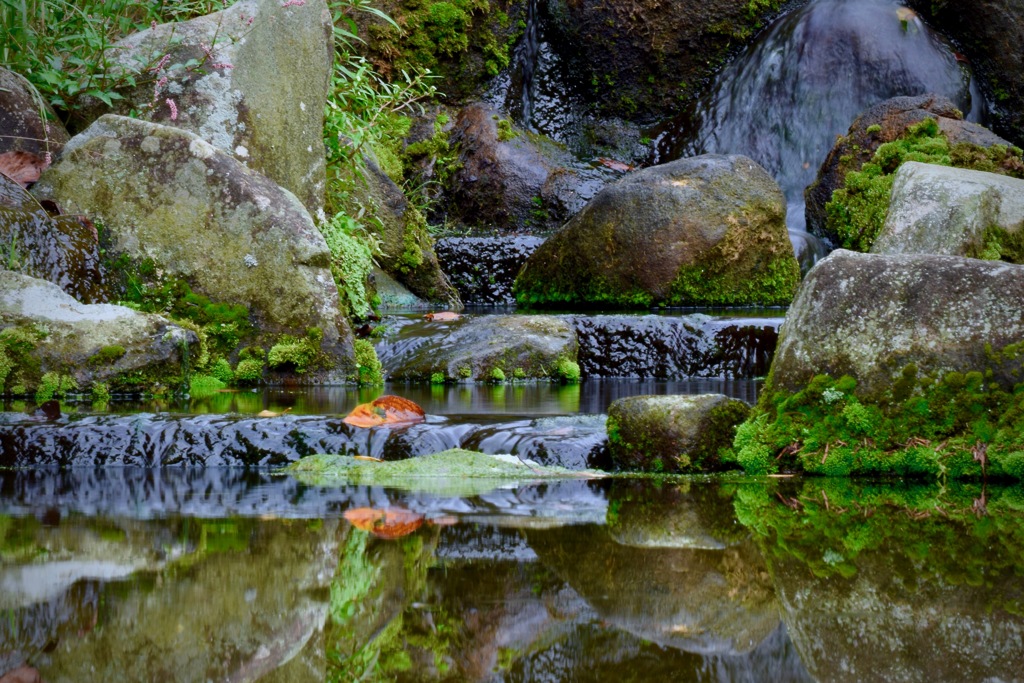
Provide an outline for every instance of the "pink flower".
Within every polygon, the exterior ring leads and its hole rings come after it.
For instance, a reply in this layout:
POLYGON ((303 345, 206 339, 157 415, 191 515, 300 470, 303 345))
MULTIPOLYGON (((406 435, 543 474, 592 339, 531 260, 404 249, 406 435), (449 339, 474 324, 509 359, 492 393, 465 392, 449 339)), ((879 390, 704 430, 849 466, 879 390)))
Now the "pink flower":
POLYGON ((170 60, 170 53, 164 55, 158 63, 154 66, 150 68, 150 71, 157 72, 163 69, 170 60))
POLYGON ((213 63, 211 68, 218 69, 233 69, 233 65, 229 63, 213 63))
POLYGON ((170 118, 173 122, 178 118, 178 111, 175 102, 169 98, 165 100, 171 114, 170 118))
POLYGON ((305 4, 305 0, 287 0, 281 5, 283 9, 284 8, 294 6, 302 6, 305 4))

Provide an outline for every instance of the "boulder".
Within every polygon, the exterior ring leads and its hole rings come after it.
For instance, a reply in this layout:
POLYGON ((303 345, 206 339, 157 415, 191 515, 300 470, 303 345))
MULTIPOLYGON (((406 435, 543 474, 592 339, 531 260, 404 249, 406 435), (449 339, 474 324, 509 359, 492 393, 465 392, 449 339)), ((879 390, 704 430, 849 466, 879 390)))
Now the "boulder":
POLYGON ((601 190, 586 207, 530 256, 515 282, 515 295, 522 305, 600 304, 613 306, 779 304, 789 303, 799 280, 799 270, 785 225, 785 200, 776 183, 762 167, 744 156, 702 155, 633 172, 601 190))
POLYGON ((361 177, 352 178, 353 194, 374 220, 366 221, 367 228, 376 232, 381 253, 375 258, 383 270, 420 298, 449 308, 462 309, 462 304, 457 293, 440 267, 424 216, 410 203, 401 189, 371 160, 367 159, 361 177))
MULTIPOLYGON (((915 162, 906 162, 897 170, 885 224, 870 252, 881 254, 942 254, 958 256, 985 256, 999 259, 1010 245, 1003 245, 993 229, 1000 231, 1017 243, 1024 239, 1024 180, 986 172, 968 170, 915 162)), ((1008 251, 1003 259, 1020 263, 1024 253, 1015 253, 1008 251)))
MULTIPOLYGON (((145 77, 115 105, 115 113, 140 112, 150 120, 187 130, 293 192, 314 217, 322 211, 326 181, 323 135, 324 107, 329 91, 333 62, 333 22, 325 0, 286 3, 279 0, 241 0, 225 10, 182 23, 163 24, 132 35, 113 45, 108 55, 123 68, 131 70, 143 65, 145 77), (192 60, 199 64, 185 67, 192 60)), ((110 109, 98 106, 85 112, 86 122, 110 109)))
POLYGON ((431 381, 434 375, 441 374, 446 382, 469 380, 490 381, 496 379, 493 372, 500 369, 504 378, 573 378, 563 376, 564 364, 575 365, 578 344, 571 327, 565 320, 548 316, 501 315, 475 317, 465 316, 455 321, 424 321, 403 327, 398 343, 379 349, 381 361, 390 378, 396 380, 431 381))
POLYGON ((0 138, 0 154, 13 151, 26 152, 41 158, 48 152, 53 156, 57 155, 69 139, 67 131, 57 118, 52 109, 39 95, 23 77, 4 68, 0 68, 0 131, 4 131, 0 138), (41 118, 41 111, 46 113, 46 119, 41 118))
POLYGON ((616 175, 614 171, 581 165, 563 148, 549 138, 517 128, 510 121, 484 105, 469 105, 460 112, 451 134, 451 144, 459 149, 459 167, 451 179, 452 188, 445 203, 448 215, 473 228, 492 229, 518 233, 542 233, 554 230, 585 205, 607 181, 616 175))
POLYGON ((550 43, 566 53, 569 63, 587 96, 609 113, 630 118, 653 118, 694 96, 730 53, 749 39, 783 3, 777 0, 768 0, 752 3, 733 0, 676 0, 672 2, 657 0, 552 0, 547 7, 557 33, 550 43))
POLYGON ((63 215, 51 216, 17 183, 0 174, 0 269, 11 270, 50 281, 58 285, 68 294, 83 303, 101 303, 109 300, 109 292, 103 272, 96 228, 84 217, 63 215))
POLYGON ((0 270, 0 325, 6 338, 0 341, 0 369, 9 366, 6 383, 0 382, 0 390, 12 391, 13 387, 22 386, 29 394, 38 387, 43 374, 56 373, 62 377, 70 376, 82 391, 97 382, 108 383, 112 389, 142 389, 150 392, 159 384, 174 389, 181 382, 184 371, 183 349, 198 342, 195 333, 177 327, 161 316, 141 313, 125 307, 106 304, 85 305, 75 300, 54 284, 14 272, 0 270))
POLYGON ((151 262, 157 275, 186 281, 191 288, 216 303, 248 306, 251 322, 259 333, 305 335, 310 328, 319 328, 323 335, 321 350, 336 370, 344 371, 352 357, 351 331, 339 311, 338 292, 330 270, 330 251, 307 211, 294 195, 193 134, 183 130, 108 114, 71 142, 60 162, 46 172, 35 189, 74 210, 102 222, 112 256, 122 254, 135 262, 151 262))
POLYGON ((928 118, 934 119, 951 144, 964 142, 983 147, 1011 144, 984 127, 964 120, 962 112, 948 99, 938 95, 931 94, 912 97, 894 97, 871 107, 854 120, 845 136, 839 137, 822 164, 814 181, 805 191, 805 211, 807 230, 836 244, 840 242, 839 237, 826 229, 826 204, 831 200, 833 191, 842 187, 847 172, 860 169, 882 144, 893 141, 904 135, 909 127, 928 118))
POLYGON ((1024 70, 1024 4, 1019 0, 961 0, 957 2, 935 2, 931 0, 908 0, 907 4, 919 11, 937 28, 954 39, 983 78, 979 80, 988 100, 993 129, 1012 140, 1019 146, 1024 146, 1024 83, 1019 76, 1024 70))
POLYGON ((1019 382, 1020 362, 1013 354, 992 354, 1024 339, 1024 266, 943 255, 878 255, 836 250, 809 272, 783 323, 766 393, 801 391, 815 375, 826 374, 837 379, 846 374, 856 379, 856 394, 863 400, 877 399, 897 383, 904 369, 912 364, 920 375, 935 376, 949 372, 992 371, 991 380, 1009 389, 1019 382))
POLYGON ((617 400, 609 406, 607 428, 612 459, 619 468, 635 471, 680 473, 698 473, 718 471, 726 468, 717 453, 732 444, 736 426, 746 418, 750 410, 746 404, 718 393, 692 396, 635 396, 617 400))

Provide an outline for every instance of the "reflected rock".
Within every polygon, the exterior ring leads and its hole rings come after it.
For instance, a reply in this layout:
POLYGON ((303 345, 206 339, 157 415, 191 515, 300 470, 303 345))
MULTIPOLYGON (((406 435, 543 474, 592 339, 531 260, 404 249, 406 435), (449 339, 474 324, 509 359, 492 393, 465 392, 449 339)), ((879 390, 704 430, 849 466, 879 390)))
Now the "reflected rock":
POLYGON ((530 545, 543 563, 575 589, 604 620, 629 633, 662 646, 694 653, 727 655, 751 652, 779 626, 778 607, 768 573, 756 547, 749 540, 719 551, 678 548, 641 548, 619 545, 607 528, 592 526, 526 532, 530 545))
POLYGON ((1020 568, 1024 562, 1024 535, 1018 490, 949 486, 898 487, 832 479, 742 486, 734 501, 739 519, 754 532, 773 578, 788 631, 810 673, 821 681, 1019 681, 1024 628, 1020 568))
POLYGON ((611 537, 620 545, 641 548, 666 548, 712 550, 720 550, 743 543, 750 533, 737 523, 730 498, 717 487, 698 484, 689 481, 653 488, 645 482, 625 479, 614 479, 609 490, 609 510, 607 524, 611 537))
POLYGON ((329 606, 320 594, 337 564, 336 522, 323 523, 252 521, 161 521, 148 524, 149 532, 126 537, 124 542, 143 549, 161 546, 164 536, 188 540, 173 553, 167 555, 153 574, 136 574, 130 579, 137 587, 128 592, 103 577, 78 581, 59 596, 16 611, 12 617, 16 626, 46 627, 47 621, 35 618, 33 611, 57 609, 66 611, 70 618, 58 617, 53 628, 39 636, 61 646, 34 653, 33 661, 49 683, 79 681, 86 670, 97 680, 164 680, 171 671, 177 680, 255 680, 292 658, 323 625, 329 606), (74 633, 60 630, 59 623, 72 623, 82 608, 92 611, 92 623, 74 633), (173 580, 182 571, 188 572, 189 581, 173 580), (85 604, 71 599, 84 597, 85 604))

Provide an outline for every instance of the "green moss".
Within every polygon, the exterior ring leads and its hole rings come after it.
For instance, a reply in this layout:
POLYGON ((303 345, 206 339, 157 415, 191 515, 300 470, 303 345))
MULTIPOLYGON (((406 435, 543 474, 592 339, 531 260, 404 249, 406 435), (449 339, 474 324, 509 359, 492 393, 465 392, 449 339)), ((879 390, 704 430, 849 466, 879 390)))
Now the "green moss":
POLYGON ((506 380, 506 376, 504 372, 501 368, 496 367, 491 370, 490 375, 490 380, 495 383, 502 383, 506 380))
POLYGON ((8 327, 0 331, 0 392, 9 386, 9 393, 23 396, 26 392, 25 385, 37 383, 41 373, 39 361, 30 354, 46 336, 45 331, 33 325, 8 327))
POLYGON ((348 213, 336 213, 330 221, 320 226, 320 231, 324 238, 332 255, 331 270, 343 304, 346 308, 349 315, 360 317, 369 313, 366 284, 374 265, 374 255, 379 249, 358 220, 348 213))
POLYGON ((791 302, 800 281, 799 265, 794 258, 781 257, 771 260, 765 268, 756 268, 747 273, 737 272, 731 268, 728 259, 721 257, 716 248, 703 264, 683 267, 671 285, 668 305, 727 305, 746 304, 779 305, 791 302))
POLYGON ((308 328, 305 338, 297 338, 290 335, 282 335, 277 343, 272 347, 267 355, 267 363, 269 367, 276 369, 290 369, 299 374, 303 374, 312 369, 323 365, 324 361, 321 351, 321 346, 323 335, 320 328, 308 328))
POLYGON ((375 386, 384 384, 383 369, 374 347, 368 340, 358 339, 354 343, 354 347, 356 367, 356 373, 354 379, 360 386, 375 386))
POLYGON ((117 345, 108 345, 100 348, 95 355, 89 359, 89 363, 93 365, 109 365, 114 363, 126 354, 126 350, 123 346, 117 345))
POLYGON ((262 379, 265 366, 264 362, 266 355, 265 351, 259 347, 245 347, 239 354, 239 360, 234 371, 235 381, 244 384, 251 384, 259 382, 262 379))
POLYGON ((990 260, 1000 260, 1017 264, 1024 264, 1024 225, 1012 232, 1006 230, 1000 226, 992 225, 986 228, 979 241, 980 244, 972 244, 966 251, 965 256, 990 260))
POLYGON ((431 385, 442 385, 446 383, 446 378, 443 372, 435 372, 431 374, 430 381, 431 385))
POLYGON ((518 132, 514 129, 511 120, 499 118, 497 121, 497 139, 500 141, 510 141, 518 137, 518 132))
POLYGON ((210 396, 226 388, 226 384, 218 378, 208 375, 194 375, 190 378, 189 393, 194 398, 201 398, 210 396))
POLYGON ((218 358, 211 366, 209 372, 211 376, 216 378, 225 384, 231 384, 234 380, 234 373, 231 368, 230 363, 224 358, 218 358))
POLYGON ((521 367, 516 367, 513 372, 513 378, 517 380, 524 380, 527 376, 525 370, 521 367))
MULTIPOLYGON (((738 428, 731 457, 750 474, 763 474, 781 469, 833 476, 869 476, 951 478, 1020 478, 1020 454, 1024 449, 1024 382, 1007 391, 991 381, 991 372, 947 373, 940 377, 919 376, 916 367, 908 366, 898 381, 882 395, 868 399, 856 394, 856 380, 846 376, 836 379, 823 375, 816 376, 803 390, 793 393, 765 390, 753 415, 738 428)), ((991 355, 995 358, 1015 353, 1013 347, 991 355)))
POLYGON ((47 372, 42 377, 35 394, 35 399, 37 403, 42 403, 57 397, 63 397, 78 388, 77 383, 73 377, 55 372, 47 372))
POLYGON ((111 396, 107 383, 97 382, 91 386, 91 399, 94 404, 105 404, 110 400, 111 396))
POLYGON ((1021 158, 1021 150, 998 145, 987 148, 962 142, 952 147, 934 119, 929 118, 908 128, 901 137, 878 147, 871 159, 863 164, 860 170, 846 172, 843 186, 835 190, 826 206, 826 230, 831 234, 837 235, 843 248, 865 252, 869 251, 885 222, 896 171, 906 160, 999 173, 1024 178, 1024 162, 1021 158))
POLYGON ((563 383, 575 384, 579 382, 581 377, 581 372, 578 363, 563 356, 557 359, 551 370, 551 374, 553 378, 563 383))

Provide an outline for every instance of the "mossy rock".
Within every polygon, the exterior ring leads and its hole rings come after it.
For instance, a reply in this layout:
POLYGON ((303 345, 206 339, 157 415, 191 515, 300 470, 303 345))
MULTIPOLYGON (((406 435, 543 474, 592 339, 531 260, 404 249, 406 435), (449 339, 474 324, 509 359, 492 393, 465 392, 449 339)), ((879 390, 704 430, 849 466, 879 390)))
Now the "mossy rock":
POLYGON ((773 305, 789 303, 799 281, 799 269, 785 224, 785 200, 777 184, 761 166, 744 156, 702 155, 636 171, 602 189, 586 207, 530 256, 518 276, 514 288, 518 303, 525 306, 601 305, 628 308, 687 305, 773 305))
POLYGON ((732 467, 720 459, 719 452, 731 446, 737 425, 745 419, 750 409, 745 403, 719 394, 692 396, 636 396, 618 400, 609 405, 607 428, 612 459, 618 467, 633 471, 677 473, 697 473, 718 471, 732 467))
POLYGON ((145 266, 155 279, 182 281, 194 295, 231 307, 244 303, 253 332, 268 349, 279 335, 303 336, 311 328, 321 329, 324 360, 318 378, 343 378, 352 365, 352 333, 340 312, 338 292, 330 270, 331 252, 308 212, 293 194, 191 133, 180 129, 108 114, 70 142, 62 159, 45 173, 33 190, 101 223, 109 257, 145 266))
POLYGON ((163 317, 109 304, 81 304, 66 294, 56 284, 0 269, 0 393, 15 394, 14 387, 23 387, 22 393, 35 393, 41 389, 64 394, 71 386, 85 392, 98 381, 117 391, 172 392, 180 389, 188 372, 187 351, 199 345, 194 332, 180 328, 163 317))

